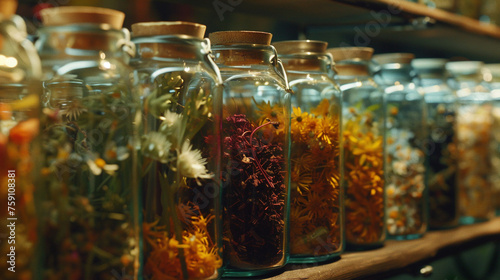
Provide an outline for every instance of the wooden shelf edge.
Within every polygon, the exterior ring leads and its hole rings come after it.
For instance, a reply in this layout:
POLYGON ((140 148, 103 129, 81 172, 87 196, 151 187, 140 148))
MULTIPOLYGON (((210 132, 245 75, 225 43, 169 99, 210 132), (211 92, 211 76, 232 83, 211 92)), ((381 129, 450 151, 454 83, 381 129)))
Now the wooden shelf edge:
POLYGON ((472 225, 466 225, 451 229, 427 232, 421 239, 404 241, 388 240, 383 248, 361 252, 347 252, 341 255, 340 260, 331 263, 314 266, 310 265, 297 265, 289 264, 281 274, 268 278, 274 280, 294 279, 295 280, 302 279, 323 280, 332 279, 336 280, 355 279, 363 278, 395 270, 399 270, 418 263, 458 252, 473 245, 483 244, 490 241, 500 241, 500 216, 489 221, 472 225))
POLYGON ((500 27, 496 25, 483 23, 478 20, 456 14, 446 11, 434 8, 430 8, 422 4, 407 1, 397 0, 333 0, 331 1, 339 2, 359 7, 364 7, 370 9, 392 11, 401 11, 401 13, 415 16, 432 18, 439 22, 456 27, 465 31, 500 39, 500 27))

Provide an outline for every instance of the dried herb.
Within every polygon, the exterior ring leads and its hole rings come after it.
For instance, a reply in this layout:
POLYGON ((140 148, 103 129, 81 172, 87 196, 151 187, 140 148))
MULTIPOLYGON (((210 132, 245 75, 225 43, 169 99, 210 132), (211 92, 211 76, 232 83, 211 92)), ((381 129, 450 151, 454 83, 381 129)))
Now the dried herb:
POLYGON ((219 269, 222 265, 216 232, 218 226, 217 222, 220 217, 215 210, 214 200, 203 197, 204 201, 197 201, 197 197, 204 192, 206 185, 212 185, 218 190, 218 185, 214 178, 214 170, 219 151, 213 128, 211 90, 200 87, 185 88, 186 81, 193 81, 191 73, 179 72, 170 72, 156 77, 154 85, 145 85, 143 90, 145 118, 145 133, 142 137, 140 154, 143 160, 143 185, 146 193, 144 205, 145 220, 143 224, 145 247, 145 266, 144 275, 146 279, 156 280, 161 279, 215 279, 219 277, 219 269))
POLYGON ((492 212, 492 203, 491 186, 489 180, 489 176, 491 169, 489 158, 490 151, 489 147, 491 135, 491 125, 490 110, 487 106, 473 105, 466 106, 462 105, 459 109, 457 116, 457 126, 459 170, 458 175, 460 212, 462 217, 467 217, 479 220, 486 220, 492 212))
POLYGON ((385 231, 384 223, 385 215, 383 160, 383 137, 378 129, 378 125, 373 122, 372 110, 377 108, 368 108, 362 113, 354 108, 349 108, 349 112, 345 117, 345 122, 343 134, 344 142, 344 151, 345 155, 344 160, 344 169, 346 188, 345 206, 346 216, 346 241, 351 245, 377 245, 383 240, 385 231))
MULTIPOLYGON (((38 98, 34 96, 29 96, 19 101, 17 94, 13 95, 14 99, 10 99, 8 94, 4 94, 0 100, 0 135, 0 199, 2 207, 0 209, 0 233, 2 240, 0 244, 0 251, 3 260, 0 264, 0 269, 3 273, 2 279, 13 280, 22 278, 31 279, 32 275, 31 267, 34 254, 34 246, 36 239, 36 222, 33 195, 34 185, 32 173, 35 164, 33 150, 34 140, 39 130, 39 121, 35 116, 37 111, 38 98), (9 263, 12 254, 15 254, 15 262, 9 263), (13 221, 15 225, 15 235, 12 227, 8 227, 13 221), (13 245, 16 251, 10 250, 13 245), (17 218, 12 221, 8 218, 17 218), (15 272, 8 271, 13 268, 15 272)), ((11 90, 6 86, 1 86, 5 93, 11 90)))
POLYGON ((387 229, 389 234, 393 236, 397 236, 417 234, 421 234, 426 227, 425 221, 424 196, 425 185, 424 176, 425 169, 424 164, 424 153, 419 149, 412 146, 411 141, 414 140, 414 134, 408 130, 393 128, 388 131, 387 146, 387 168, 386 185, 387 229))
POLYGON ((278 130, 281 125, 276 122, 267 121, 259 126, 255 126, 242 114, 236 114, 226 118, 223 124, 224 145, 223 154, 223 166, 227 166, 231 171, 224 180, 227 186, 223 197, 224 205, 224 254, 230 264, 240 268, 260 266, 264 267, 274 265, 283 259, 285 220, 284 213, 286 188, 284 180, 284 153, 282 143, 266 140, 260 132, 268 126, 278 130))
MULTIPOLYGON (((122 112, 133 112, 138 109, 115 93, 126 93, 125 85, 120 83, 99 89, 99 95, 91 85, 85 89, 94 93, 82 98, 81 93, 82 88, 61 82, 65 95, 57 95, 59 91, 51 92, 50 105, 55 107, 43 109, 41 138, 42 148, 40 179, 37 185, 36 196, 38 200, 39 222, 41 224, 39 254, 43 279, 111 279, 118 273, 134 275, 138 247, 137 240, 138 234, 133 222, 134 209, 133 196, 133 188, 137 187, 131 180, 133 148, 129 141, 133 132, 133 114, 121 115, 122 112)), ((60 80, 52 85, 56 87, 60 80)))
POLYGON ((428 172, 429 180, 429 209, 430 213, 429 226, 436 228, 458 225, 458 197, 457 180, 456 182, 458 164, 457 159, 457 150, 455 138, 455 117, 454 112, 446 109, 445 105, 441 104, 429 104, 428 108, 429 120, 428 124, 430 129, 428 145, 432 150, 429 151, 428 158, 429 168, 428 172))
POLYGON ((290 247, 291 254, 298 257, 303 256, 322 256, 339 252, 341 246, 340 211, 340 158, 339 125, 338 118, 331 114, 329 101, 324 99, 317 107, 311 110, 312 114, 304 112, 298 107, 293 108, 291 133, 292 139, 292 147, 291 160, 292 164, 291 183, 290 247))

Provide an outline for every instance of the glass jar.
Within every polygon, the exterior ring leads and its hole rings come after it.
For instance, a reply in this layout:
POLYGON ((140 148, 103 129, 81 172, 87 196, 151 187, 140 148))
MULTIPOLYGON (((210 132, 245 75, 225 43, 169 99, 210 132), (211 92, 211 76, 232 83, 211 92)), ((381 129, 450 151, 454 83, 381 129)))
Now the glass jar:
POLYGON ((369 65, 373 52, 373 48, 352 47, 328 49, 335 59, 337 72, 336 79, 342 91, 342 128, 344 155, 344 177, 343 186, 345 194, 345 225, 347 249, 361 250, 382 246, 385 240, 385 208, 384 185, 384 129, 383 92, 369 74, 369 65))
POLYGON ((138 141, 137 127, 140 123, 140 97, 131 90, 131 71, 127 64, 128 52, 133 50, 127 30, 120 30, 125 14, 113 10, 90 7, 60 7, 41 10, 41 16, 45 27, 41 28, 36 46, 42 60, 44 74, 43 115, 41 121, 41 140, 43 144, 41 151, 39 177, 35 199, 39 221, 39 241, 36 272, 42 279, 91 279, 138 278, 139 260, 139 196, 136 148, 138 141))
POLYGON ((292 107, 291 137, 290 226, 290 263, 310 263, 328 260, 339 256, 343 249, 343 227, 341 206, 343 195, 340 188, 341 177, 340 122, 341 105, 340 100, 340 91, 336 83, 328 76, 332 66, 331 58, 326 54, 327 42, 303 40, 305 41, 281 41, 273 44, 286 70, 290 88, 294 91, 291 97, 292 107))
POLYGON ((37 142, 36 140, 39 129, 39 98, 41 91, 39 84, 41 72, 41 66, 39 58, 33 45, 26 38, 26 27, 22 18, 14 14, 17 7, 17 1, 10 1, 0 0, 0 205, 0 248, 1 258, 0 267, 2 278, 6 280, 29 279, 33 277, 31 268, 36 238, 36 217, 33 199, 34 182, 33 177, 33 167, 35 163, 37 142))
POLYGON ((427 228, 425 165, 425 151, 427 136, 425 113, 425 103, 423 94, 418 90, 418 81, 411 66, 411 62, 414 57, 414 54, 396 53, 394 54, 383 54, 374 56, 375 62, 379 64, 375 77, 375 81, 384 88, 384 106, 386 122, 386 133, 385 168, 387 231, 389 237, 395 239, 413 239, 421 237, 425 232, 427 228))
POLYGON ((492 123, 490 90, 484 86, 481 72, 482 62, 476 61, 468 61, 464 62, 447 62, 446 67, 449 74, 448 84, 456 93, 458 100, 457 125, 458 153, 459 170, 458 174, 460 221, 463 225, 488 220, 492 213, 492 189, 489 180, 491 165, 489 155, 490 151, 489 147, 491 136, 492 123))
POLYGON ((482 69, 483 78, 487 83, 485 86, 491 91, 492 107, 492 125, 491 130, 490 153, 489 152, 492 171, 491 169, 489 180, 492 188, 493 196, 493 206, 498 216, 500 213, 500 64, 486 64, 482 69))
POLYGON ((137 79, 143 107, 143 123, 140 155, 144 196, 143 208, 144 269, 145 279, 214 279, 219 278, 222 265, 220 229, 221 214, 219 197, 220 182, 217 178, 220 166, 220 156, 221 92, 216 91, 222 82, 217 68, 210 55, 210 41, 203 39, 206 27, 200 24, 185 22, 150 22, 132 24, 132 30, 137 48, 136 58, 130 63, 135 69, 134 75, 137 79))
POLYGON ((223 140, 222 174, 223 202, 224 276, 250 276, 259 275, 283 267, 288 260, 288 220, 290 161, 289 157, 290 139, 291 98, 285 73, 275 50, 270 44, 272 34, 263 32, 243 31, 224 31, 212 33, 208 36, 213 44, 213 51, 224 81, 222 134, 223 140))
POLYGON ((450 89, 446 82, 445 65, 447 60, 443 59, 413 59, 412 65, 419 77, 426 104, 427 114, 428 138, 426 153, 427 157, 427 168, 429 199, 429 226, 434 229, 454 227, 459 224, 457 174, 458 169, 457 150, 456 125, 457 99, 455 93, 450 89))

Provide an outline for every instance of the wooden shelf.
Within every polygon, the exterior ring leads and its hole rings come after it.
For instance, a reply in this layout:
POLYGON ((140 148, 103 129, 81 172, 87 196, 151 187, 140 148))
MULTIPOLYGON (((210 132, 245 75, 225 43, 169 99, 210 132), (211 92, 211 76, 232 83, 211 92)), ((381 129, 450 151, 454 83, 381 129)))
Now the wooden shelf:
POLYGON ((492 241, 500 242, 500 216, 490 221, 473 225, 462 226, 452 229, 428 232, 423 238, 414 240, 404 241, 388 240, 384 247, 370 251, 360 252, 347 252, 341 255, 341 258, 337 261, 312 267, 302 268, 303 266, 289 264, 283 272, 266 279, 271 280, 296 280, 301 279, 324 280, 330 279, 334 280, 357 279, 377 279, 389 272, 401 271, 409 266, 421 264, 462 251, 465 249, 492 241))
POLYGON ((498 63, 500 59, 500 26, 482 23, 477 20, 437 9, 428 8, 424 5, 401 0, 252 0, 234 1, 235 5, 224 12, 224 17, 220 18, 214 5, 215 1, 195 0, 153 0, 194 7, 203 23, 208 26, 208 32, 232 29, 249 30, 254 29, 273 32, 275 40, 285 40, 296 39, 302 31, 308 39, 313 39, 327 41, 332 48, 341 45, 373 47, 378 52, 395 52, 400 51, 413 52, 419 57, 440 57, 444 58, 463 57, 472 60, 481 60, 487 63, 498 63), (361 32, 369 33, 367 43, 361 42, 355 37, 361 32), (390 19, 381 23, 377 16, 390 13, 390 19), (285 23, 285 27, 276 27, 280 23, 285 23))
POLYGON ((428 17, 433 19, 440 23, 471 33, 488 36, 493 38, 500 39, 500 27, 492 24, 483 23, 477 20, 435 8, 430 8, 422 4, 407 1, 397 0, 332 0, 352 5, 357 8, 362 7, 373 10, 396 11, 394 14, 398 16, 409 18, 424 17, 428 17))

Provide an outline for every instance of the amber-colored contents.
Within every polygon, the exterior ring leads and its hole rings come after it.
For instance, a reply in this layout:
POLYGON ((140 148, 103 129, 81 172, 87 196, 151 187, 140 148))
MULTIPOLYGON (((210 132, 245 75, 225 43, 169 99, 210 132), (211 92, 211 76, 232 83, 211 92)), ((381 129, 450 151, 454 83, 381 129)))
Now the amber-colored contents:
POLYGON ((346 237, 348 243, 355 244, 373 244, 382 240, 384 235, 384 201, 383 152, 383 137, 371 131, 367 131, 372 125, 372 118, 368 109, 364 114, 357 112, 355 108, 349 108, 350 114, 354 117, 346 121, 343 136, 344 142, 345 166, 344 175, 347 186, 346 191, 345 205, 346 209, 346 237))

